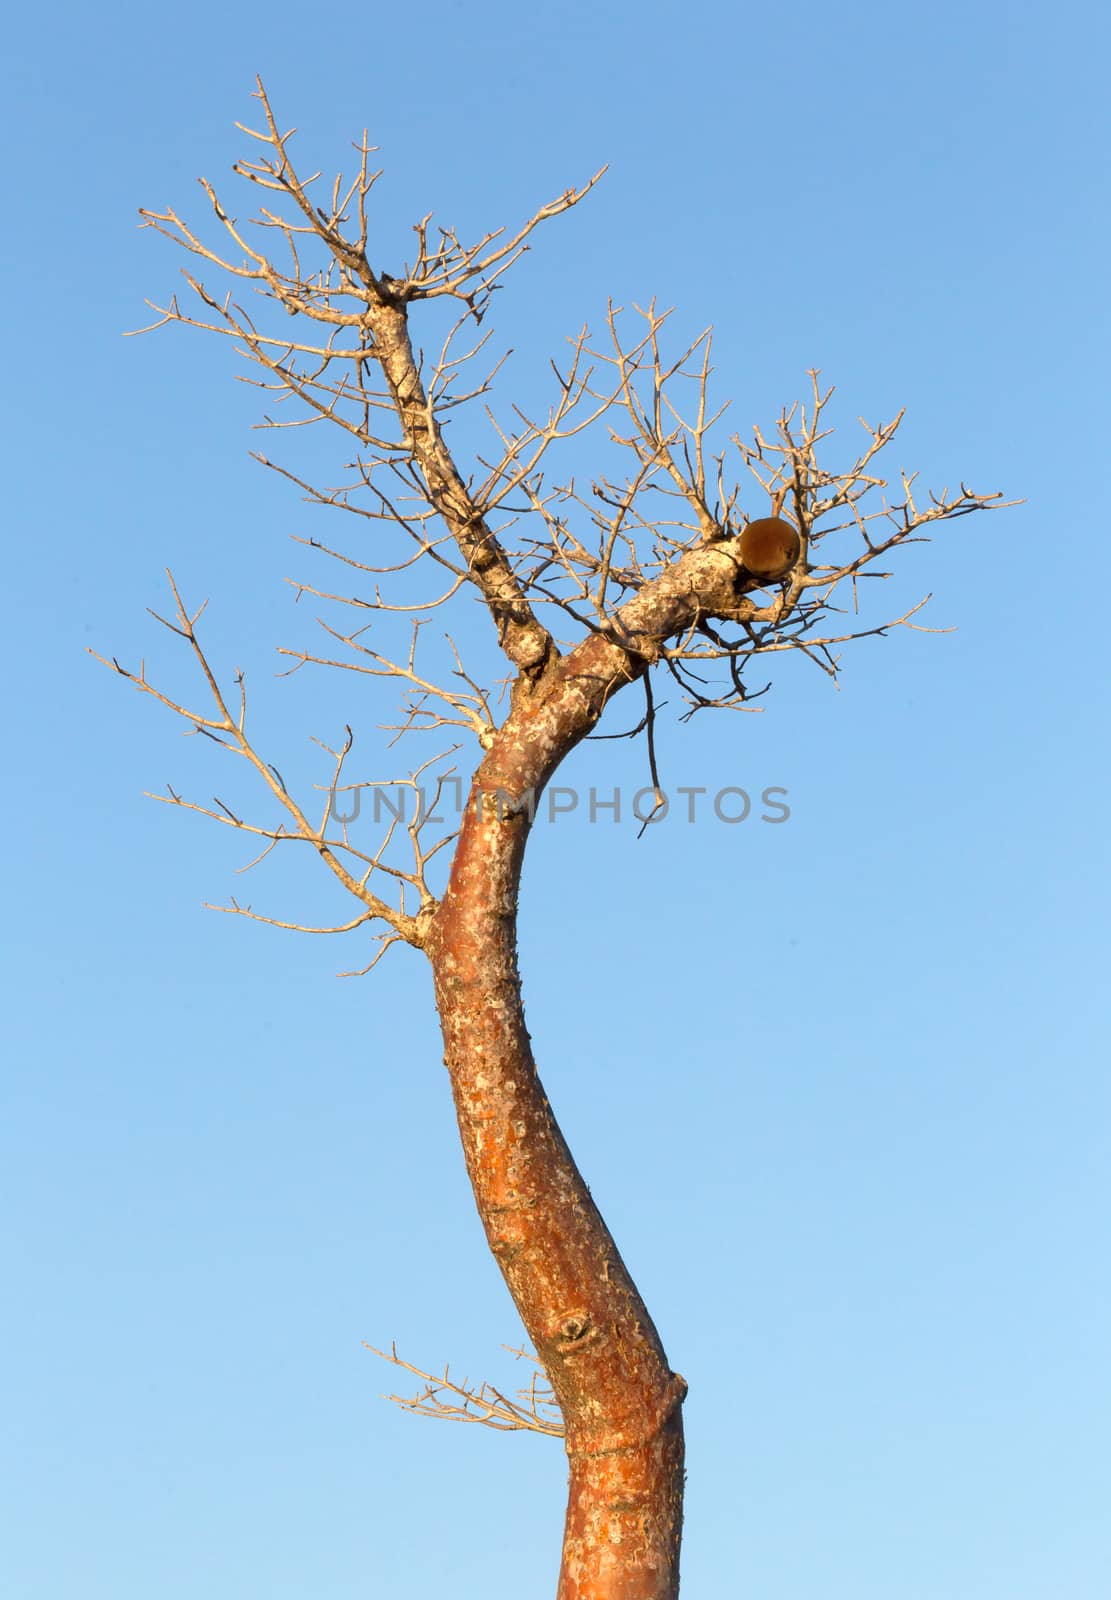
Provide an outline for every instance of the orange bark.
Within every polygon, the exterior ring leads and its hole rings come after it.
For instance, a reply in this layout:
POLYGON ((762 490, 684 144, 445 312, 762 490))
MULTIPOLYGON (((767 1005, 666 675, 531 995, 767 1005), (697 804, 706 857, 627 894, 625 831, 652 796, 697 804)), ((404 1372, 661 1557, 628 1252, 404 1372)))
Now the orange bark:
POLYGON ((571 1476, 558 1600, 670 1600, 677 1595, 683 1483, 682 1378, 672 1373, 657 1331, 564 1140, 538 1075, 524 1018, 516 955, 516 907, 521 865, 531 820, 527 808, 513 811, 506 797, 538 796, 563 756, 593 726, 608 695, 643 669, 625 650, 595 635, 516 706, 475 777, 447 889, 428 940, 449 1071, 468 1173, 488 1241, 563 1412, 571 1476))

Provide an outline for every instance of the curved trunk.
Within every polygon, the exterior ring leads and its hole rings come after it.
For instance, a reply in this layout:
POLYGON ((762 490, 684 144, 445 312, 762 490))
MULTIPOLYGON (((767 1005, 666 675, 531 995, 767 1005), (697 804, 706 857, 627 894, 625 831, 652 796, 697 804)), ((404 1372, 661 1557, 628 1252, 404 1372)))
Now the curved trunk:
POLYGON ((659 1336, 565 1142, 536 1070, 522 1009, 516 953, 516 905, 523 853, 531 821, 528 804, 514 810, 508 799, 536 798, 564 755, 595 723, 608 693, 644 669, 619 647, 596 637, 553 672, 542 690, 518 703, 474 779, 445 895, 427 941, 466 1165, 487 1238, 562 1410, 571 1475, 558 1600, 672 1600, 677 1594, 684 1460, 681 1409, 686 1383, 670 1370, 659 1336))

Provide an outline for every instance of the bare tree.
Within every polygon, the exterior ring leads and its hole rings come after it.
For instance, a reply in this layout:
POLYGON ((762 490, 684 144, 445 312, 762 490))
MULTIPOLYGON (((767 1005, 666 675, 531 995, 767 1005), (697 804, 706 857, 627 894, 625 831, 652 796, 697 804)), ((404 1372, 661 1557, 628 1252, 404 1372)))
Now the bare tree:
MULTIPOLYGON (((539 798, 563 759, 596 729, 612 698, 636 684, 645 701, 628 736, 644 735, 656 805, 664 804, 655 759, 652 673, 669 675, 691 715, 747 705, 754 658, 795 650, 833 676, 843 642, 912 626, 919 607, 875 621, 859 617, 858 600, 885 560, 938 524, 1000 501, 964 488, 919 497, 905 474, 889 500, 879 460, 902 419, 869 427, 842 466, 827 465, 826 390, 814 372, 806 403, 783 412, 772 430, 716 444, 721 414, 709 401, 710 332, 669 354, 666 312, 609 308, 600 339, 583 330, 552 375, 551 405, 540 415, 489 410, 491 453, 460 462, 444 435, 448 412, 491 393, 482 327, 492 296, 542 223, 577 206, 602 174, 543 207, 515 232, 495 231, 472 243, 420 220, 412 263, 388 272, 370 230, 371 150, 364 134, 352 182, 299 176, 261 83, 262 130, 247 129, 255 154, 234 168, 262 197, 253 225, 243 227, 202 179, 216 226, 214 245, 172 210, 141 215, 196 260, 191 311, 172 299, 155 324, 179 322, 230 337, 269 402, 291 401, 293 415, 268 427, 328 423, 346 437, 349 462, 335 485, 315 485, 280 465, 311 501, 355 516, 367 536, 356 554, 310 540, 363 586, 356 597, 301 583, 298 590, 347 607, 353 624, 324 623, 323 651, 286 650, 293 671, 316 663, 395 682, 403 695, 398 735, 441 729, 478 745, 456 832, 438 831, 433 798, 455 779, 452 751, 384 781, 349 776, 352 730, 331 748, 324 804, 299 801, 250 734, 242 673, 228 690, 209 662, 191 609, 170 577, 174 610, 162 620, 193 655, 204 699, 187 706, 112 659, 115 672, 252 767, 276 814, 253 822, 220 801, 196 805, 171 790, 161 798, 252 837, 259 861, 279 846, 309 846, 356 902, 351 918, 328 932, 371 930, 378 945, 362 972, 400 941, 429 958, 462 1144, 478 1212, 550 1390, 534 1382, 515 1398, 427 1374, 412 1409, 564 1436, 571 1473, 559 1585, 559 1600, 660 1600, 678 1594, 685 1381, 671 1370, 661 1340, 566 1144, 538 1075, 523 1015, 515 920, 522 859, 539 798), (449 643, 445 676, 429 664, 423 626, 433 611, 470 595, 487 609, 508 676, 491 683, 449 643), (372 851, 358 845, 335 800, 370 790, 391 795, 386 835, 372 851), (425 302, 441 300, 455 313, 437 355, 414 349, 411 321, 425 302), (568 441, 594 465, 591 481, 550 474, 568 441), (404 628, 408 641, 388 655, 367 621, 404 628), (420 573, 436 581, 432 598, 411 598, 420 573), (232 280, 219 296, 201 273, 232 280)), ((233 902, 223 910, 290 928, 304 927, 233 902)))

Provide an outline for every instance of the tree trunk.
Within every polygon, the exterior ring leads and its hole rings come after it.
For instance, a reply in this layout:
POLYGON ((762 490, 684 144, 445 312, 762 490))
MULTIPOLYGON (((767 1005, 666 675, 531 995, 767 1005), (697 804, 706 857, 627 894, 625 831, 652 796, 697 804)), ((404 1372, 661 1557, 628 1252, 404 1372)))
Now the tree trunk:
POLYGON ((571 1473, 558 1600, 673 1600, 678 1593, 684 1460, 681 1406, 687 1384, 670 1369, 659 1336, 564 1140, 538 1076, 524 1019, 516 955, 516 906, 522 859, 531 821, 527 804, 514 811, 506 799, 537 798, 563 756, 596 721, 607 694, 641 670, 621 648, 596 636, 572 662, 564 659, 539 690, 523 694, 476 775, 463 820, 448 887, 428 939, 449 1071, 468 1173, 489 1244, 562 1410, 571 1473))

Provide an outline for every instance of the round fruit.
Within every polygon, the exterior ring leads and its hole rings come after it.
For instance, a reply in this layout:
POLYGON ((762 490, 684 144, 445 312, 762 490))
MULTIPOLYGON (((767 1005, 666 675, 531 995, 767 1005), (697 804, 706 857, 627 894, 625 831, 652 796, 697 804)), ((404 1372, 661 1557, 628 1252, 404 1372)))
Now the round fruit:
POLYGON ((766 517, 747 523, 740 537, 740 554, 745 570, 758 577, 777 578, 782 576, 797 562, 800 552, 800 541, 798 532, 794 525, 780 517, 766 517))

